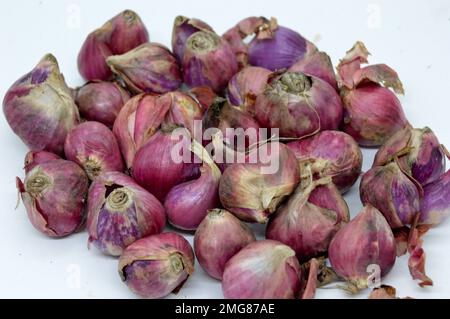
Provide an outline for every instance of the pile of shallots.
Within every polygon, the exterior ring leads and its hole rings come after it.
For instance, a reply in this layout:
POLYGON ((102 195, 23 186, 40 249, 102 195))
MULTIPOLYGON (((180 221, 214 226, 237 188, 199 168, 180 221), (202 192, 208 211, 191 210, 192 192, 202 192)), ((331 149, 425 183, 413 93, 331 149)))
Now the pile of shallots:
MULTIPOLYGON (((17 179, 17 186, 31 222, 36 229, 50 237, 64 237, 87 228, 88 242, 105 254, 119 257, 119 276, 134 293, 147 298, 161 298, 179 290, 193 272, 195 258, 209 275, 221 281, 225 298, 313 298, 316 288, 334 282, 351 293, 370 287, 391 270, 398 256, 409 254, 409 271, 422 287, 433 283, 426 274, 423 235, 450 215, 450 173, 445 170, 447 152, 430 128, 412 128, 395 93, 403 94, 403 86, 395 71, 385 64, 367 65, 369 53, 362 42, 357 42, 339 62, 336 75, 329 56, 295 31, 277 24, 277 20, 260 17, 246 18, 221 36, 203 21, 179 16, 174 21, 171 50, 160 44, 151 42, 146 28, 136 13, 127 9, 88 35, 78 55, 78 70, 88 82, 79 88, 71 89, 60 72, 56 58, 49 53, 29 72, 14 83, 3 98, 3 110, 10 127, 30 149, 25 159, 25 180, 17 179), (359 146, 380 148, 371 169, 363 175, 359 190, 364 209, 352 220, 343 196, 360 178, 363 158, 359 146), (266 223, 266 239, 258 241, 248 223, 266 223), (174 228, 195 233, 194 248, 174 228), (269 135, 253 138, 247 133, 265 130, 269 135), (269 170, 268 163, 277 164, 269 170)), ((393 298, 392 288, 384 287, 370 295, 393 298)))

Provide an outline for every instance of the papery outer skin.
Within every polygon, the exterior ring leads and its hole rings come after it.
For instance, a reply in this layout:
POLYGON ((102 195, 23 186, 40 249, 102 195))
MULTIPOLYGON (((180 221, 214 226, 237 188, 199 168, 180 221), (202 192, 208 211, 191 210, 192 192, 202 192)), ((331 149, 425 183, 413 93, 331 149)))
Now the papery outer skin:
POLYGON ((250 113, 254 113, 254 104, 257 96, 263 92, 272 71, 259 67, 255 67, 249 66, 244 68, 232 77, 228 85, 227 97, 231 105, 244 107, 244 109, 250 113))
POLYGON ((159 128, 164 120, 167 113, 170 107, 170 100, 169 96, 158 97, 150 94, 140 94, 130 99, 124 106, 117 117, 113 127, 113 131, 116 137, 126 164, 128 168, 132 167, 133 161, 136 153, 155 133, 159 128))
POLYGON ((171 132, 157 131, 149 140, 136 154, 133 162, 132 175, 136 182, 146 189, 164 203, 165 198, 171 189, 175 186, 191 179, 192 177, 192 169, 196 165, 189 163, 177 163, 172 158, 172 151, 174 147, 178 147, 184 144, 183 149, 189 149, 190 141, 186 141, 186 139, 181 137, 178 139, 172 139, 171 132))
POLYGON ((111 128, 113 127, 115 120, 121 109, 130 98, 130 94, 116 83, 112 82, 93 81, 86 84, 77 90, 75 100, 82 117, 88 120, 102 123, 111 128))
POLYGON ((81 123, 69 132, 66 139, 65 146, 65 152, 66 158, 78 164, 85 169, 88 176, 91 180, 102 173, 112 171, 123 171, 124 167, 123 161, 117 141, 111 130, 103 124, 92 121, 81 123))
POLYGON ((76 164, 72 162, 60 159, 56 159, 51 161, 40 163, 28 172, 23 184, 17 177, 17 186, 26 209, 29 218, 34 227, 41 232, 51 237, 63 237, 71 234, 77 231, 84 221, 85 213, 85 200, 88 189, 88 178, 82 169, 76 164), (37 179, 43 179, 47 181, 42 189, 36 189, 30 184, 37 179))
POLYGON ((87 225, 89 237, 89 242, 94 244, 101 251, 106 254, 114 256, 120 256, 125 248, 140 238, 156 234, 161 233, 166 223, 166 217, 164 209, 161 203, 151 194, 141 187, 131 177, 119 172, 107 172, 96 178, 91 185, 89 191, 87 225), (114 190, 125 190, 120 194, 127 194, 125 201, 120 207, 113 207, 110 203, 113 199, 109 197, 114 196, 114 190))
POLYGON ((205 110, 196 100, 187 94, 180 92, 170 92, 166 94, 171 102, 168 113, 166 114, 164 122, 166 124, 172 124, 184 127, 186 127, 193 137, 195 132, 194 127, 195 121, 201 121, 203 117, 205 110))
POLYGON ((137 93, 164 93, 176 90, 182 85, 182 77, 180 68, 175 58, 165 46, 157 43, 145 43, 121 55, 116 55, 108 57, 106 61, 113 73, 114 73, 125 82, 130 91, 137 93))
POLYGON ((384 216, 393 229, 402 227, 406 225, 410 225, 419 209, 419 199, 420 195, 416 185, 403 173, 397 163, 393 162, 385 166, 374 167, 363 175, 360 186, 360 196, 363 204, 370 204, 378 209, 384 216))
POLYGON ((304 162, 311 163, 312 173, 318 177, 331 176, 335 184, 343 194, 350 189, 358 179, 361 172, 363 158, 362 153, 358 145, 351 136, 345 133, 337 131, 323 131, 309 138, 287 143, 287 146, 293 151, 300 163, 304 162))
POLYGON ((264 93, 259 95, 256 100, 255 105, 256 112, 255 117, 262 127, 271 128, 280 128, 280 137, 304 137, 315 133, 321 130, 333 130, 338 128, 341 124, 343 113, 343 107, 340 97, 330 85, 321 79, 307 76, 302 73, 295 72, 293 73, 286 73, 274 79, 269 82, 264 93), (311 83, 311 87, 297 94, 285 91, 279 82, 283 76, 291 76, 306 77, 306 81, 311 83))
POLYGON ((332 63, 330 58, 327 53, 312 49, 307 51, 307 53, 303 58, 299 60, 290 67, 287 71, 294 72, 301 72, 309 75, 314 76, 323 80, 329 84, 337 90, 338 88, 336 77, 332 63))
POLYGON ((300 266, 295 256, 295 252, 287 246, 276 241, 268 240, 263 240, 251 243, 242 249, 227 262, 223 275, 222 286, 223 295, 227 299, 293 299, 298 297, 301 283, 301 271, 300 266))
POLYGON ((423 240, 421 239, 421 235, 419 230, 417 226, 418 217, 421 217, 416 215, 416 219, 411 227, 411 232, 408 239, 408 251, 410 255, 408 261, 408 267, 411 275, 414 280, 419 280, 419 286, 422 287, 429 286, 433 286, 433 282, 431 278, 426 275, 425 268, 426 255, 424 249, 422 248, 423 244, 423 240))
POLYGON ((182 63, 187 39, 193 34, 199 31, 207 31, 214 32, 211 26, 204 22, 198 19, 194 18, 189 18, 182 16, 177 16, 174 21, 172 33, 172 49, 173 53, 179 62, 182 63))
POLYGON ((341 226, 348 222, 350 218, 347 204, 334 184, 329 180, 324 184, 316 182, 312 182, 299 186, 296 191, 289 199, 286 203, 281 206, 270 220, 266 232, 266 238, 279 241, 291 247, 296 253, 297 258, 303 263, 314 257, 318 257, 325 254, 332 239, 341 226))
POLYGON ((249 44, 245 43, 248 36, 255 36, 261 39, 268 38, 272 38, 274 33, 278 27, 276 19, 272 18, 269 20, 264 17, 247 17, 240 21, 234 26, 221 36, 228 42, 234 53, 238 62, 239 69, 241 69, 248 65, 248 50, 249 44))
POLYGON ((112 31, 110 36, 108 45, 114 54, 122 54, 127 52, 141 44, 149 41, 148 31, 137 13, 131 10, 125 10, 111 19, 112 25, 112 31))
POLYGON ((105 33, 102 29, 94 31, 88 35, 81 48, 77 58, 78 69, 82 77, 87 80, 102 80, 106 81, 112 77, 112 72, 106 63, 106 59, 113 54, 113 53, 107 44, 109 36, 109 30, 105 33))
POLYGON ((185 230, 195 230, 206 216, 208 211, 220 205, 218 190, 221 176, 221 172, 211 158, 204 162, 200 169, 201 174, 199 178, 175 186, 170 190, 165 199, 164 206, 170 223, 176 227, 185 230))
POLYGON ((295 189, 300 180, 300 173, 295 155, 283 144, 275 143, 271 143, 268 149, 270 153, 265 160, 266 163, 271 162, 278 161, 278 170, 272 174, 262 174, 262 167, 268 167, 268 164, 258 163, 238 163, 230 165, 223 174, 219 186, 219 192, 221 203, 225 208, 244 221, 250 222, 267 223, 269 215, 275 212, 278 206, 285 197, 290 195, 295 189), (274 151, 278 146, 278 151, 274 151))
POLYGON ((350 91, 344 90, 342 92, 345 112, 344 113, 344 119, 343 130, 354 138, 360 145, 372 147, 381 145, 387 141, 392 135, 410 125, 406 118, 399 100, 393 92, 377 84, 367 84, 350 91))
POLYGON ((61 159, 61 157, 53 153, 48 152, 44 151, 30 151, 26 154, 24 162, 24 169, 26 174, 30 171, 36 166, 43 163, 51 161, 57 159, 61 159))
POLYGON ((377 209, 370 205, 366 205, 360 213, 337 233, 330 244, 328 252, 329 259, 334 271, 341 277, 345 279, 360 289, 367 287, 367 280, 371 273, 367 266, 376 265, 380 267, 381 277, 385 276, 392 268, 396 259, 396 246, 394 237, 391 229, 385 218, 377 209))
POLYGON ((241 221, 228 211, 220 209, 216 209, 210 211, 200 224, 196 231, 194 239, 194 248, 197 259, 204 270, 212 277, 221 280, 225 266, 229 259, 250 243, 256 240, 255 236, 250 228, 245 223, 241 221))
POLYGON ((130 10, 125 10, 109 20, 101 27, 90 33, 84 42, 78 56, 78 68, 81 75, 87 80, 108 80, 112 75, 111 71, 106 63, 106 58, 115 54, 122 54, 144 43, 149 41, 148 32, 137 14, 130 10))
POLYGON ((218 96, 217 95, 210 87, 206 86, 198 86, 200 87, 195 87, 190 89, 187 93, 189 95, 195 99, 202 107, 205 113, 207 111, 209 107, 213 104, 215 100, 218 96))
POLYGON ((302 294, 301 299, 314 299, 316 290, 317 288, 317 284, 318 278, 317 280, 320 265, 318 260, 314 258, 309 261, 309 268, 307 280, 305 288, 302 294))
POLYGON ((315 46, 308 41, 295 31, 285 27, 279 26, 274 32, 272 38, 261 39, 255 38, 250 42, 248 50, 248 60, 250 65, 262 67, 273 71, 291 67, 296 62, 301 59, 306 55, 308 50, 314 50, 315 46))
POLYGON ((423 224, 436 226, 441 223, 450 216, 450 171, 448 171, 438 179, 431 183, 423 187, 424 195, 420 203, 420 211, 421 215, 420 219, 420 223, 423 224))
POLYGON ((369 295, 368 299, 398 299, 396 296, 396 290, 394 287, 382 285, 378 288, 374 288, 370 295, 369 295))
POLYGON ((67 134, 79 121, 79 115, 78 110, 72 98, 70 90, 66 84, 63 76, 60 72, 56 59, 52 54, 47 54, 41 60, 33 69, 32 71, 23 76, 12 85, 6 93, 3 102, 3 111, 10 127, 31 150, 36 151, 44 150, 62 155, 64 151, 64 141, 67 134))
POLYGON ((403 169, 411 174, 421 185, 425 185, 439 178, 445 171, 445 156, 441 145, 431 129, 427 127, 420 129, 407 127, 395 134, 383 144, 376 154, 373 166, 381 166, 391 161, 397 156, 400 164, 403 169))
POLYGON ((193 251, 188 241, 181 236, 175 233, 162 233, 162 234, 150 236, 139 240, 127 247, 119 260, 119 273, 122 279, 133 292, 145 298, 161 298, 181 288, 184 283, 193 272, 195 259, 193 251))
POLYGON ((182 64, 183 68, 184 82, 190 87, 203 86, 205 85, 211 87, 217 94, 225 89, 229 81, 238 70, 236 58, 227 42, 212 32, 200 31, 190 36, 187 41, 182 64), (207 49, 198 49, 200 41, 205 41, 207 49))
MULTIPOLYGON (((229 143, 231 147, 237 151, 242 152, 247 151, 250 145, 257 143, 260 139, 259 132, 260 127, 257 121, 249 114, 238 107, 232 106, 225 100, 218 100, 212 105, 210 107, 204 116, 202 124, 204 130, 211 129, 218 129, 222 134, 223 142, 229 143), (242 145, 237 141, 243 141, 242 145), (229 131, 228 129, 234 129, 233 131, 229 131)), ((226 163, 226 158, 224 158, 223 163, 219 163, 225 167, 231 163, 226 163)), ((207 143, 212 142, 208 140, 207 143)))

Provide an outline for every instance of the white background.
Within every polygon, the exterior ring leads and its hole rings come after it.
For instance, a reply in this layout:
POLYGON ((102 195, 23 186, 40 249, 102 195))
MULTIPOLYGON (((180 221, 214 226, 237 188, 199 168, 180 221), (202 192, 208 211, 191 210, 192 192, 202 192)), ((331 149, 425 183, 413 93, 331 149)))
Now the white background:
MULTIPOLYGON (((444 144, 450 145, 450 59, 450 4, 449 0, 397 1, 370 0, 366 1, 345 0, 335 1, 230 0, 222 1, 169 0, 155 1, 52 1, 46 0, 16 1, 0 1, 0 39, 2 43, 0 53, 1 68, 0 91, 1 97, 15 80, 33 68, 45 53, 50 52, 56 55, 69 86, 77 86, 83 83, 75 65, 79 48, 88 33, 122 10, 128 8, 137 11, 147 26, 152 41, 170 45, 173 18, 180 14, 205 20, 221 34, 241 19, 250 15, 276 16, 281 24, 297 30, 330 54, 335 65, 356 40, 363 40, 373 55, 370 62, 385 62, 398 71, 406 89, 406 94, 402 101, 409 120, 416 127, 430 126, 444 144)), ((4 117, 0 115, 0 226, 0 297, 53 298, 131 298, 135 297, 119 279, 116 259, 101 255, 95 248, 87 250, 87 234, 83 232, 60 240, 50 239, 35 231, 28 221, 23 205, 15 210, 16 201, 15 176, 23 176, 22 165, 27 149, 9 129, 4 117)), ((420 298, 450 298, 450 220, 425 236, 425 247, 427 254, 427 272, 435 283, 434 287, 421 289, 409 276, 406 257, 400 258, 391 272, 383 282, 397 287, 399 295, 420 298)), ((222 298, 221 284, 206 276, 197 263, 195 273, 176 297, 183 298, 222 298)), ((346 197, 353 217, 361 208, 357 185, 346 197)), ((336 289, 322 289, 317 292, 317 298, 349 298, 347 294, 336 289)), ((364 170, 371 166, 375 150, 364 150, 364 170)), ((354 297, 366 298, 368 290, 354 297)), ((262 235, 265 229, 256 226, 257 233, 262 235)), ((186 235, 191 242, 193 235, 186 235)))

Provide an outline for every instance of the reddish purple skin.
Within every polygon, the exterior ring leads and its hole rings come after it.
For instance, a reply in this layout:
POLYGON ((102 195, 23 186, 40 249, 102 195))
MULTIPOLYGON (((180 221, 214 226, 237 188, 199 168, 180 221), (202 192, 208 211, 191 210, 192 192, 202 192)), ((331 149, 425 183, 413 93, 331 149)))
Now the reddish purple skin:
POLYGON ((181 236, 175 233, 162 233, 164 234, 154 235, 139 240, 127 247, 119 260, 119 273, 122 279, 133 292, 145 298, 161 298, 166 296, 175 290, 180 289, 194 270, 194 254, 188 241, 181 236), (170 262, 170 258, 175 255, 182 263, 182 268, 178 272, 173 270, 170 262))
POLYGON ((307 50, 307 40, 298 33, 286 27, 279 26, 275 32, 273 38, 269 39, 253 39, 249 45, 248 52, 248 56, 249 64, 265 68, 273 71, 288 68, 301 58, 303 58, 307 50))
POLYGON ((89 242, 91 242, 101 251, 106 254, 114 256, 120 256, 124 249, 137 240, 143 237, 160 233, 163 229, 166 222, 166 218, 163 206, 156 198, 141 187, 128 176, 122 173, 116 172, 112 172, 103 174, 94 180, 89 190, 87 223, 89 236, 89 242), (126 190, 131 197, 124 208, 114 208, 109 205, 109 196, 113 196, 113 190, 126 190))
POLYGON ((391 163, 385 166, 375 167, 365 173, 361 181, 360 188, 360 194, 363 204, 370 204, 378 209, 384 216, 393 229, 412 224, 415 216, 419 210, 419 192, 416 185, 402 172, 396 163, 391 163))
MULTIPOLYGON (((172 140, 170 132, 165 133, 159 130, 136 154, 133 163, 132 175, 138 184, 139 184, 163 202, 171 189, 175 186, 192 178, 195 164, 178 163, 174 162, 171 156, 172 149, 177 146, 180 140, 172 140)), ((188 150, 189 146, 186 144, 184 149, 188 150)), ((191 143, 185 141, 182 143, 191 143)))
POLYGON ((140 45, 149 41, 149 35, 145 26, 137 14, 130 10, 125 10, 110 20, 112 23, 112 31, 108 43, 110 49, 113 54, 123 54, 140 45))
POLYGON ((269 76, 271 73, 271 71, 260 67, 256 67, 248 66, 243 69, 233 76, 230 81, 228 85, 227 97, 232 105, 239 106, 244 106, 251 107, 251 105, 245 105, 246 101, 249 97, 254 98, 263 92, 269 76))
POLYGON ((6 93, 3 102, 3 112, 10 127, 31 150, 36 151, 47 151, 62 155, 64 151, 64 141, 71 128, 78 124, 79 120, 79 115, 76 106, 70 98, 70 92, 60 72, 55 58, 50 55, 46 55, 37 65, 32 71, 23 76, 12 85, 6 93), (53 79, 49 76, 53 75, 53 79))
POLYGON ((319 186, 312 191, 309 195, 306 202, 302 203, 301 200, 304 196, 303 192, 292 195, 287 203, 278 209, 277 213, 270 220, 266 232, 266 238, 279 241, 291 247, 296 253, 297 258, 304 263, 314 257, 325 254, 333 237, 343 224, 349 221, 349 214, 347 205, 337 189, 332 183, 324 186, 319 186))
POLYGON ((294 153, 299 160, 321 160, 326 162, 329 167, 324 167, 319 172, 313 169, 313 173, 322 176, 332 176, 334 183, 339 189, 343 193, 349 190, 355 183, 361 173, 363 159, 361 151, 357 144, 352 137, 345 133, 337 131, 323 131, 309 138, 288 143, 287 145, 294 153))
MULTIPOLYGON (((207 52, 196 52, 187 46, 186 46, 182 65, 183 67, 184 82, 190 87, 203 86, 209 86, 217 93, 221 93, 226 87, 230 79, 235 75, 238 70, 238 66, 236 58, 230 46, 226 41, 214 34, 214 36, 218 37, 218 45, 207 52)), ((206 33, 207 32, 199 32, 195 34, 206 33)))
POLYGON ((225 266, 229 259, 250 243, 256 240, 254 234, 248 226, 230 213, 223 210, 209 211, 209 213, 201 223, 196 231, 194 239, 194 248, 197 259, 204 270, 212 277, 221 280, 225 266), (216 212, 220 211, 220 215, 216 212))
POLYGON ((89 82, 78 90, 75 101, 79 109, 82 116, 89 121, 96 121, 102 123, 111 128, 112 128, 116 118, 125 103, 130 99, 130 95, 116 83, 108 82, 89 82))
POLYGON ((387 141, 382 146, 376 154, 373 166, 381 166, 392 160, 395 156, 400 154, 399 160, 403 169, 409 172, 421 185, 425 185, 439 178, 445 171, 446 165, 444 152, 435 134, 427 127, 421 129, 417 129, 408 127, 396 133, 387 141), (411 148, 407 154, 402 154, 407 148, 411 148))
POLYGON ((24 169, 26 174, 38 165, 44 163, 49 162, 56 159, 61 159, 61 157, 53 153, 48 152, 44 151, 29 151, 26 155, 24 163, 24 169))
POLYGON ((116 171, 123 172, 124 166, 117 140, 111 130, 101 123, 92 121, 83 123, 74 128, 67 136, 65 144, 65 152, 66 158, 75 162, 84 168, 91 179, 100 174, 105 172, 116 171), (92 170, 87 161, 94 160, 98 166, 98 170, 92 170))
POLYGON ((105 36, 101 31, 97 30, 89 34, 82 46, 78 55, 77 63, 79 72, 83 78, 89 81, 96 80, 102 80, 106 81, 112 77, 112 73, 106 62, 106 58, 114 54, 113 53, 105 42, 105 36))
POLYGON ((251 243, 242 249, 227 262, 223 275, 222 286, 223 294, 226 299, 292 299, 297 298, 300 290, 301 282, 301 271, 300 266, 295 256, 295 252, 287 246, 276 241, 268 240, 264 240, 251 243))
POLYGON ((362 146, 372 147, 381 145, 385 142, 398 131, 409 125, 400 102, 394 93, 388 89, 377 84, 371 83, 372 84, 360 85, 355 89, 343 92, 343 99, 345 111, 344 118, 343 131, 350 135, 362 146))
POLYGON ((367 205, 361 213, 341 229, 334 237, 329 247, 328 254, 330 262, 333 268, 339 276, 348 280, 367 284, 367 279, 370 274, 367 268, 370 265, 379 265, 381 272, 381 276, 385 276, 392 268, 396 259, 396 243, 391 229, 382 214, 372 206, 367 205))
POLYGON ((267 89, 265 93, 258 95, 255 105, 256 112, 255 117, 262 127, 271 128, 280 128, 280 137, 304 137, 320 130, 337 130, 341 123, 343 114, 343 108, 341 100, 336 91, 326 82, 318 78, 310 77, 312 85, 307 93, 306 97, 284 92, 281 96, 276 89, 267 89))
POLYGON ((424 196, 421 200, 420 207, 421 216, 420 221, 421 224, 437 225, 441 223, 450 216, 450 171, 448 171, 432 183, 428 184, 423 188, 424 192, 424 196))
POLYGON ((201 169, 201 176, 197 179, 180 184, 172 188, 165 199, 164 206, 170 223, 176 227, 185 230, 195 230, 203 220, 207 214, 208 210, 219 207, 220 203, 218 191, 220 176, 214 176, 210 167, 205 163, 201 169))
POLYGON ((126 83, 128 88, 133 92, 138 93, 165 93, 176 90, 182 85, 182 77, 180 68, 175 58, 167 48, 157 43, 145 43, 122 55, 118 55, 108 58, 107 61, 113 71, 126 83))
POLYGON ((270 153, 266 159, 279 160, 279 169, 274 174, 261 174, 261 168, 268 166, 260 162, 254 163, 238 163, 228 166, 224 172, 220 181, 219 188, 219 194, 222 206, 242 220, 249 222, 267 223, 270 215, 274 213, 281 200, 292 193, 300 180, 298 164, 295 156, 290 149, 283 144, 279 144, 279 153, 272 152, 272 148, 269 148, 270 153), (277 196, 272 199, 267 207, 262 206, 262 196, 265 190, 281 188, 277 196), (254 187, 249 188, 248 184, 253 184, 254 187), (255 203, 261 205, 255 209, 255 203))
POLYGON ((56 159, 51 161, 40 163, 27 173, 27 176, 23 184, 17 177, 17 185, 19 190, 29 218, 34 227, 41 232, 51 237, 63 237, 71 234, 77 231, 80 227, 84 220, 85 214, 85 199, 88 189, 88 178, 82 169, 76 164, 72 162, 60 159, 56 159), (49 185, 44 189, 38 193, 31 192, 27 187, 28 180, 37 173, 47 177, 50 181, 49 185))
POLYGON ((172 33, 172 51, 179 63, 182 63, 187 39, 193 34, 199 31, 205 30, 213 32, 213 29, 206 23, 198 19, 190 19, 186 18, 182 23, 177 25, 177 19, 182 17, 177 17, 175 21, 174 27, 172 33))
POLYGON ((330 57, 325 53, 313 49, 308 51, 304 57, 293 64, 289 69, 289 71, 294 72, 301 72, 313 76, 317 77, 323 80, 329 84, 335 89, 338 90, 338 84, 337 86, 336 76, 330 57))
POLYGON ((149 41, 148 32, 137 14, 129 10, 125 10, 109 20, 101 27, 90 33, 84 42, 78 56, 78 68, 80 73, 85 79, 90 81, 95 80, 102 80, 106 81, 112 77, 112 73, 106 62, 106 58, 112 55, 118 54, 122 54, 144 43, 149 41))

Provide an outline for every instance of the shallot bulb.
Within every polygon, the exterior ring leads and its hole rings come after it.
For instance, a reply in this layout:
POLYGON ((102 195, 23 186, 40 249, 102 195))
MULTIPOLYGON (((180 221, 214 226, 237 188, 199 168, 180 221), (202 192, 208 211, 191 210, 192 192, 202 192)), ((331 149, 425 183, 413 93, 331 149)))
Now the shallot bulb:
POLYGON ((77 107, 74 102, 70 90, 66 84, 63 76, 60 72, 56 58, 50 54, 46 54, 32 71, 23 76, 12 85, 7 91, 3 101, 3 111, 7 121, 11 128, 30 149, 34 151, 38 151, 43 150, 62 155, 64 151, 64 142, 67 134, 79 121, 79 115, 77 107))
POLYGON ((408 127, 398 132, 385 142, 379 150, 376 155, 373 166, 381 166, 397 158, 403 170, 407 171, 411 176, 421 184, 425 185, 439 178, 445 171, 445 153, 437 138, 431 129, 427 127, 420 129, 410 128, 408 127))
POLYGON ((150 40, 146 28, 137 14, 130 10, 125 10, 109 20, 101 27, 90 33, 84 42, 78 56, 78 68, 81 75, 87 80, 108 80, 112 75, 111 71, 106 63, 106 59, 111 55, 122 54, 150 40))
POLYGON ((420 194, 417 186, 401 169, 396 162, 392 162, 386 165, 374 167, 363 175, 360 186, 360 193, 362 204, 370 204, 378 209, 384 216, 393 229, 412 224, 415 216, 419 210, 419 200, 420 194))
POLYGON ((93 243, 99 250, 106 254, 114 256, 120 256, 125 248, 140 238, 155 234, 161 233, 166 223, 166 218, 163 206, 156 198, 141 187, 128 176, 122 173, 116 172, 108 172, 101 175, 94 180, 89 190, 87 224, 89 236, 89 243, 93 243))
POLYGON ((280 128, 280 137, 293 137, 297 138, 312 135, 322 130, 333 130, 338 128, 341 123, 343 112, 341 100, 334 88, 321 79, 297 72, 286 72, 269 80, 266 87, 265 91, 257 97, 255 104, 255 117, 262 127, 271 128, 280 128))
POLYGON ((263 93, 272 71, 259 67, 255 67, 249 66, 244 68, 235 75, 233 76, 228 85, 227 97, 231 105, 243 107, 248 113, 254 113, 254 105, 257 96, 263 93))
POLYGON ((266 238, 280 241, 293 249, 296 253, 297 258, 301 261, 305 262, 313 258, 325 254, 332 239, 338 230, 350 220, 348 207, 345 201, 336 187, 331 181, 330 176, 316 181, 309 181, 303 182, 289 199, 289 201, 278 209, 276 214, 270 219, 266 232, 266 238))
POLYGON ((76 90, 75 100, 81 114, 85 119, 102 123, 111 128, 112 128, 118 114, 123 106, 130 98, 129 93, 125 90, 116 82, 111 82, 93 81, 88 83, 76 90))
POLYGON ((303 58, 299 60, 290 67, 287 71, 294 72, 300 72, 319 78, 323 80, 329 84, 337 90, 338 88, 336 77, 332 63, 330 57, 324 52, 317 50, 310 50, 303 58))
POLYGON ((40 162, 27 172, 24 183, 17 176, 16 183, 29 218, 33 226, 41 232, 51 237, 63 237, 71 234, 77 231, 83 223, 85 218, 85 210, 84 206, 88 188, 88 179, 84 171, 76 164, 72 162, 60 159, 52 159, 54 160, 40 162))
POLYGON ((190 136, 186 130, 186 134, 182 136, 172 134, 178 127, 167 127, 160 130, 152 136, 144 146, 140 148, 135 157, 133 162, 132 175, 136 182, 156 196, 162 203, 171 189, 175 186, 191 179, 197 174, 198 168, 195 163, 186 163, 177 159, 173 158, 173 154, 180 150, 176 155, 181 157, 185 157, 184 150, 188 150, 191 142, 186 136, 190 136))
POLYGON ((365 47, 361 42, 357 42, 354 46, 341 61, 337 68, 340 77, 341 93, 345 109, 343 130, 354 138, 361 146, 380 146, 398 131, 410 126, 406 118, 400 102, 396 96, 389 88, 392 88, 396 93, 403 94, 404 92, 402 84, 396 72, 385 64, 380 64, 368 66, 361 68, 361 63, 367 63, 367 58, 369 53, 365 47))
MULTIPOLYGON (((221 138, 234 150, 242 152, 246 151, 248 147, 258 142, 259 138, 259 131, 260 127, 257 121, 249 114, 238 107, 230 105, 225 99, 216 99, 215 103, 210 106, 203 119, 203 126, 204 130, 211 129, 217 130, 221 132, 221 138)), ((217 158, 219 154, 215 154, 217 158)))
POLYGON ((111 56, 106 60, 113 73, 123 80, 129 89, 135 93, 149 92, 160 93, 164 93, 176 90, 181 86, 182 82, 180 68, 175 58, 165 46, 155 43, 145 43, 124 54, 120 55, 111 56))
POLYGON ((49 162, 56 159, 61 159, 61 157, 53 153, 48 152, 44 151, 29 151, 26 155, 24 163, 24 168, 26 175, 30 171, 36 166, 43 163, 49 162))
POLYGON ((161 298, 173 293, 178 292, 194 270, 194 254, 190 245, 183 237, 175 233, 162 233, 164 234, 154 235, 138 240, 126 248, 119 260, 119 273, 122 280, 134 293, 146 298, 161 298))
POLYGON ((248 64, 265 68, 273 71, 288 68, 296 62, 304 57, 310 51, 316 50, 315 46, 298 33, 286 27, 278 26, 276 19, 272 18, 269 20, 263 17, 249 17, 242 20, 235 26, 226 32, 223 36, 230 44, 242 68, 248 64), (244 41, 249 37, 253 37, 248 44, 244 41))
POLYGON ((310 166, 314 177, 332 176, 334 183, 343 194, 358 180, 361 171, 363 159, 362 153, 358 145, 351 136, 345 133, 337 131, 323 131, 309 138, 288 143, 287 146, 293 151, 302 167, 310 166))
POLYGON ((420 223, 428 225, 436 226, 441 223, 450 216, 450 171, 448 171, 432 183, 426 185, 423 187, 424 195, 420 203, 420 223))
POLYGON ((371 205, 366 205, 358 215, 346 225, 341 228, 330 243, 328 254, 331 265, 333 269, 338 275, 347 281, 349 291, 356 291, 367 288, 372 275, 383 277, 390 271, 395 263, 396 257, 396 245, 393 233, 386 220, 380 212, 371 205))
POLYGON ((298 164, 294 154, 288 147, 283 144, 277 143, 271 143, 264 146, 266 154, 262 153, 263 147, 251 152, 253 155, 258 154, 257 161, 252 161, 245 163, 237 163, 229 166, 225 171, 220 181, 219 190, 220 199, 224 207, 242 220, 250 222, 266 223, 270 215, 275 212, 281 202, 294 191, 300 180, 300 174, 298 164))
POLYGON ((295 252, 289 247, 276 241, 270 240, 264 240, 251 243, 246 246, 230 259, 227 263, 223 274, 222 287, 224 297, 228 299, 292 299, 297 298, 300 290, 301 282, 301 271, 300 266, 295 256, 295 252))
POLYGON ((82 166, 91 180, 104 172, 117 171, 123 171, 124 167, 119 147, 116 138, 109 128, 98 122, 91 121, 80 124, 71 131, 67 136, 65 144, 65 152, 66 158, 82 166))
POLYGON ((172 124, 184 127, 194 136, 195 132, 195 121, 201 122, 204 114, 205 110, 195 99, 188 94, 175 91, 177 92, 170 92, 166 94, 169 99, 170 97, 170 103, 169 110, 165 117, 164 124, 172 124))
POLYGON ((195 230, 206 216, 209 210, 219 206, 220 202, 218 192, 219 183, 221 176, 221 172, 208 153, 199 143, 193 140, 191 147, 192 152, 203 161, 200 171, 200 177, 194 180, 188 181, 173 187, 167 195, 164 204, 169 222, 176 227, 185 230, 195 230))
POLYGON ((202 268, 212 277, 221 280, 225 266, 229 259, 247 245, 256 240, 252 231, 245 223, 241 221, 228 211, 221 209, 214 209, 209 211, 195 232, 194 243, 195 254, 202 268))
POLYGON ((163 122, 170 107, 170 97, 163 95, 161 97, 149 94, 141 94, 133 97, 127 102, 120 112, 114 124, 113 130, 118 142, 125 161, 128 168, 131 168, 136 153, 158 130, 163 122))
POLYGON ((191 87, 207 85, 211 87, 217 94, 225 89, 229 81, 238 70, 236 58, 233 53, 228 43, 213 32, 207 31, 200 31, 191 35, 187 40, 184 51, 183 64, 184 82, 191 87))
POLYGON ((172 33, 172 50, 177 59, 179 63, 182 63, 187 39, 193 34, 200 31, 206 31, 215 32, 207 23, 195 18, 189 18, 182 16, 177 16, 174 21, 172 33))
POLYGON ((217 95, 209 86, 200 86, 196 87, 193 87, 186 93, 195 99, 202 107, 202 108, 205 112, 214 102, 218 96, 217 95))

